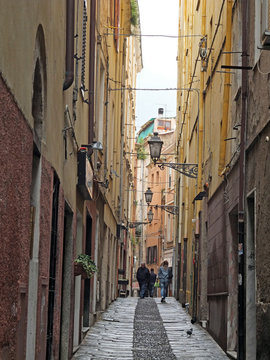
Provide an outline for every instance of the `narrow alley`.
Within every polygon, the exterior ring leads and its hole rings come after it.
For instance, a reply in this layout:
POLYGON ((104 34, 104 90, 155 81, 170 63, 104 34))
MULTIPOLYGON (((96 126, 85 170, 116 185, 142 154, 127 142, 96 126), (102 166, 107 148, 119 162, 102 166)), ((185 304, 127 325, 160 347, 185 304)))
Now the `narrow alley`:
POLYGON ((136 297, 129 297, 127 298, 119 298, 109 306, 108 310, 103 314, 101 320, 97 321, 87 334, 73 358, 75 360, 106 359, 115 359, 119 360, 123 359, 148 360, 154 359, 163 360, 171 360, 178 359, 185 360, 189 359, 206 360, 214 359, 219 360, 228 358, 221 348, 217 345, 208 332, 203 329, 199 324, 190 324, 191 317, 173 297, 166 298, 166 303, 161 303, 159 298, 148 298, 140 299, 136 297), (186 333, 192 328, 192 336, 186 333))

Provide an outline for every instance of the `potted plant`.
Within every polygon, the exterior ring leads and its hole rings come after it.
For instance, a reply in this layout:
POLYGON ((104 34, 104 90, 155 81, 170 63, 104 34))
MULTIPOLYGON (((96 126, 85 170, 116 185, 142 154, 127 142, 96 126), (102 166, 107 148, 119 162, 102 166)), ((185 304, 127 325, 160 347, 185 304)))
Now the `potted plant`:
POLYGON ((97 272, 97 268, 94 262, 89 255, 85 254, 81 254, 77 256, 77 257, 74 261, 74 275, 82 275, 82 278, 90 278, 97 272))

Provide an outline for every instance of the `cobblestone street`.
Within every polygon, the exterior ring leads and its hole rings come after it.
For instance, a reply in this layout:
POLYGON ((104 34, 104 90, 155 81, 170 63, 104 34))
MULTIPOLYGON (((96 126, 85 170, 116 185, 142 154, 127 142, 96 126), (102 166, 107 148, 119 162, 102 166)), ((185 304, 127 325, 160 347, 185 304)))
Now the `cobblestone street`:
POLYGON ((204 360, 216 359, 214 360, 228 359, 228 357, 205 330, 198 324, 191 324, 190 317, 178 302, 173 298, 167 298, 165 303, 161 303, 159 298, 149 298, 141 299, 129 297, 130 298, 118 298, 109 308, 90 330, 73 358, 75 360, 104 359, 122 359, 149 360, 153 359, 166 360, 176 359, 187 360, 189 359, 204 360), (187 335, 187 331, 192 328, 192 335, 187 335))

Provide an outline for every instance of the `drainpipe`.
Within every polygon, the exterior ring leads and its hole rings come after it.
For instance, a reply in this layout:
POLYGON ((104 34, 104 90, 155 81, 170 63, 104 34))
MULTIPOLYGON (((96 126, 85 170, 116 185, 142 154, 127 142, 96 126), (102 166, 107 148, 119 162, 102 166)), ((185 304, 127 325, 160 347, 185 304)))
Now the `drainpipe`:
POLYGON ((109 113, 109 70, 109 57, 107 57, 106 62, 106 99, 105 106, 106 104, 105 123, 106 123, 105 128, 105 141, 107 145, 105 148, 104 163, 104 179, 107 179, 108 160, 108 131, 109 113))
POLYGON ((94 94, 95 86, 95 41, 96 35, 95 37, 96 15, 96 0, 91 0, 90 9, 90 38, 89 61, 89 110, 88 139, 89 143, 92 143, 94 139, 94 102, 95 98, 94 94))
MULTIPOLYGON (((125 87, 125 75, 126 53, 126 39, 125 37, 123 44, 123 53, 122 74, 122 88, 121 95, 122 99, 121 106, 121 130, 120 151, 120 187, 119 192, 120 196, 119 209, 119 222, 121 223, 123 219, 123 213, 122 215, 123 209, 123 176, 123 168, 124 146, 124 142, 125 120, 125 90, 123 90, 125 87)), ((121 230, 121 234, 120 236, 122 242, 123 240, 123 233, 121 230)))
MULTIPOLYGON (((100 56, 101 40, 101 36, 99 35, 97 35, 97 41, 96 60, 96 80, 97 78, 95 89, 96 87, 96 94, 99 94, 100 82, 99 77, 100 79, 100 56)), ((97 33, 100 34, 100 1, 98 1, 97 4, 97 18, 96 23, 97 33)), ((99 101, 99 96, 95 96, 95 110, 96 108, 95 116, 95 120, 96 128, 99 127, 98 120, 98 110, 97 112, 99 101)), ((95 134, 96 136, 97 138, 97 134, 95 134)))
POLYGON ((72 84, 74 79, 74 19, 75 5, 74 0, 67 0, 66 3, 66 67, 65 78, 63 86, 63 90, 67 90, 72 84))
MULTIPOLYGON (((238 265, 239 269, 238 280, 238 354, 237 358, 240 360, 245 360, 245 331, 246 333, 245 324, 245 287, 244 280, 245 276, 244 267, 245 260, 244 233, 245 225, 244 221, 245 207, 245 153, 247 106, 247 71, 243 69, 242 76, 242 102, 241 125, 241 137, 239 163, 239 193, 238 216, 238 265)), ((248 28, 248 6, 246 1, 242 1, 242 51, 244 56, 242 56, 242 66, 245 67, 248 65, 247 56, 247 47, 248 41, 247 34, 248 28)))
MULTIPOLYGON (((222 124, 221 129, 220 146, 219 169, 219 176, 223 171, 225 166, 226 148, 226 142, 225 140, 227 136, 228 120, 229 111, 230 91, 231 83, 230 85, 231 78, 229 72, 226 72, 224 78, 224 84, 223 107, 222 124)), ((231 65, 231 41, 232 33, 231 29, 232 25, 232 1, 227 1, 227 9, 226 32, 225 59, 225 63, 228 67, 231 65)))

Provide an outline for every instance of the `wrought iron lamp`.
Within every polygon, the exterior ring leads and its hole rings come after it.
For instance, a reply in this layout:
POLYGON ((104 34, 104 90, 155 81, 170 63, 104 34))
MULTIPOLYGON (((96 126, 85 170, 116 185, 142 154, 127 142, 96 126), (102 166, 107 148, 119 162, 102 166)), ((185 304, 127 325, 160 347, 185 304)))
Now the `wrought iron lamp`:
POLYGON ((93 150, 102 151, 103 149, 103 148, 102 144, 98 141, 96 142, 94 142, 90 144, 87 144, 81 145, 81 151, 84 148, 88 150, 93 150))
POLYGON ((159 137, 157 132, 155 132, 153 136, 148 140, 149 147, 150 149, 150 156, 154 163, 154 165, 158 165, 161 170, 164 170, 165 166, 173 169, 177 171, 182 174, 191 178, 197 178, 198 170, 198 164, 179 163, 175 163, 157 162, 159 160, 161 153, 163 142, 159 137))
POLYGON ((152 211, 152 210, 151 208, 147 214, 148 222, 135 221, 135 222, 128 223, 128 227, 131 228, 135 228, 139 225, 144 225, 149 224, 151 223, 153 219, 153 215, 154 215, 152 211))
MULTIPOLYGON (((177 206, 171 205, 151 205, 155 208, 159 208, 168 212, 174 215, 178 214, 179 208, 177 206)), ((153 194, 153 193, 149 187, 148 188, 148 189, 145 193, 145 198, 148 205, 149 206, 152 200, 153 194)), ((149 213, 151 210, 150 208, 150 210, 149 213)))
POLYGON ((153 194, 153 193, 150 188, 149 186, 147 191, 146 189, 145 196, 146 203, 149 205, 147 206, 149 206, 152 200, 153 194))

